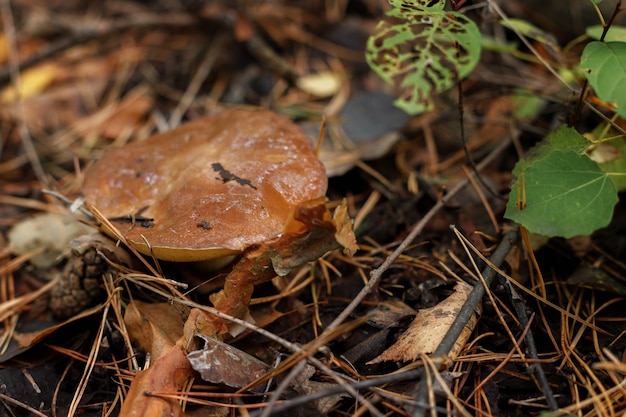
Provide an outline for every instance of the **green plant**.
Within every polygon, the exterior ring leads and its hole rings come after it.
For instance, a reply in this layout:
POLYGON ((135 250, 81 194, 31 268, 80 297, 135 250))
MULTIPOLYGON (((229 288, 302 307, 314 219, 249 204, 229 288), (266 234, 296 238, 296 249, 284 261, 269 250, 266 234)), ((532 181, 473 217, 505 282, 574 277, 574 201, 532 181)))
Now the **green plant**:
POLYGON ((576 235, 587 235, 597 229, 607 225, 611 218, 614 206, 617 202, 617 192, 614 184, 598 164, 586 155, 589 142, 573 128, 563 125, 552 132, 523 159, 516 164, 513 173, 517 178, 509 196, 505 216, 525 226, 529 231, 547 236, 555 236, 572 237, 576 235))
MULTIPOLYGON (((609 224, 620 191, 626 189, 626 145, 623 132, 611 127, 610 121, 592 132, 582 135, 575 129, 565 125, 559 126, 518 162, 513 171, 516 178, 509 196, 505 217, 522 224, 530 231, 541 235, 571 237, 577 235, 587 235, 609 224)), ((366 58, 371 67, 386 81, 397 86, 401 92, 397 105, 412 115, 433 109, 433 95, 454 86, 474 69, 480 57, 481 41, 487 44, 474 23, 461 13, 444 11, 445 0, 408 2, 389 0, 392 7, 369 40, 366 58)), ((626 41, 626 29, 610 25, 612 21, 621 10, 617 8, 608 23, 588 28, 588 36, 596 40, 587 44, 582 54, 579 69, 562 67, 562 72, 570 74, 582 71, 592 91, 618 117, 626 118, 626 41)), ((519 35, 555 47, 554 38, 531 24, 518 20, 504 18, 501 24, 513 30, 519 35)), ((586 94, 587 89, 583 88, 581 94, 586 94)))
POLYGON ((479 61, 481 52, 481 34, 476 24, 461 13, 444 11, 445 0, 421 0, 415 1, 389 0, 392 7, 386 14, 385 19, 379 22, 376 33, 369 38, 366 53, 366 58, 369 65, 383 80, 398 87, 401 93, 395 105, 413 115, 433 109, 433 95, 444 91, 452 87, 471 72, 479 61))

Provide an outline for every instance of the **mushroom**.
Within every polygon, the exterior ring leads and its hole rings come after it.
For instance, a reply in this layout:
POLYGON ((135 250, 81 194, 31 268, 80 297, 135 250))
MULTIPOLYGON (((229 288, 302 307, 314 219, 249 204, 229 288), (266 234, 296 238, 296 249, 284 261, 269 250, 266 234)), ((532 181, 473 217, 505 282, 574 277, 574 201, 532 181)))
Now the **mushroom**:
MULTIPOLYGON (((284 275, 292 268, 342 246, 353 252, 356 246, 350 222, 345 213, 345 206, 332 218, 325 205, 327 178, 323 166, 314 153, 310 139, 291 121, 270 111, 238 108, 190 122, 174 130, 110 150, 86 170, 83 191, 86 206, 98 211, 107 219, 101 229, 112 237, 120 233, 129 244, 140 252, 161 260, 182 262, 201 261, 241 254, 240 260, 226 280, 225 289, 211 298, 217 309, 242 318, 246 315, 254 284, 269 279, 277 274, 284 275)), ((227 327, 213 317, 201 314, 199 330, 206 334, 223 333, 227 327)))
POLYGON ((263 242, 280 234, 289 215, 299 203, 326 195, 327 180, 324 168, 313 152, 310 140, 288 119, 268 111, 233 109, 185 124, 178 128, 107 152, 85 172, 83 192, 86 203, 94 206, 120 230, 131 245, 144 254, 153 255, 158 259, 174 261, 199 261, 239 253, 253 244, 263 242))

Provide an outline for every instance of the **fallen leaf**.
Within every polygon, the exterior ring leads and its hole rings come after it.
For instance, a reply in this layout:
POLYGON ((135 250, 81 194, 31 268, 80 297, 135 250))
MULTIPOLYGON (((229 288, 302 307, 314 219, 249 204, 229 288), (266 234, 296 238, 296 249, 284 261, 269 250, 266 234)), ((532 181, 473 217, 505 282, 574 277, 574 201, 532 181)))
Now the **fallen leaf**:
POLYGON ((147 352, 150 352, 152 358, 157 359, 163 356, 176 342, 183 334, 183 320, 181 316, 181 312, 174 307, 171 303, 147 303, 136 300, 132 300, 125 312, 124 319, 130 338, 139 346, 147 352))
POLYGON ((626 286, 622 280, 615 278, 601 268, 588 263, 580 263, 567 280, 567 284, 579 287, 589 288, 621 295, 622 296, 626 296, 626 286))
MULTIPOLYGON (((368 92, 364 91, 356 91, 354 95, 347 101, 336 117, 328 118, 326 131, 319 156, 324 165, 329 177, 342 175, 355 166, 358 162, 377 159, 388 153, 394 144, 398 142, 402 136, 399 131, 406 125, 410 118, 405 112, 394 106, 395 96, 379 91, 368 92)), ((300 123, 302 128, 316 144, 320 133, 320 124, 318 120, 300 123)))
POLYGON ((41 247, 45 248, 44 252, 31 258, 29 263, 39 268, 48 268, 59 262, 62 254, 68 251, 67 245, 74 237, 93 232, 93 228, 77 221, 76 217, 67 214, 51 213, 41 213, 25 219, 14 225, 8 233, 9 241, 9 246, 15 254, 24 254, 41 247))
MULTIPOLYGON (((270 371, 270 367, 260 360, 232 346, 209 337, 199 334, 196 336, 205 341, 203 349, 190 352, 187 357, 193 369, 199 373, 203 380, 213 383, 226 385, 237 388, 241 388, 250 384, 262 377, 270 371)), ((251 387, 251 392, 263 392, 264 385, 251 387)))
MULTIPOLYGON (((463 282, 459 282, 454 288, 454 292, 447 298, 434 307, 420 310, 408 328, 392 346, 386 350, 380 356, 367 363, 372 364, 388 361, 406 362, 415 360, 422 354, 430 354, 436 350, 458 315, 473 287, 463 282)), ((477 321, 477 314, 474 314, 472 320, 466 325, 449 354, 447 359, 451 361, 456 357, 471 334, 477 321)))
MULTIPOLYGON (((87 121, 82 121, 85 115, 93 113, 96 109, 96 105, 101 99, 110 81, 111 75, 118 64, 119 55, 113 55, 100 58, 85 58, 85 51, 74 51, 81 56, 74 61, 65 59, 53 69, 48 69, 32 76, 33 80, 28 80, 28 90, 23 91, 23 108, 17 103, 10 103, 0 108, 0 115, 4 118, 15 120, 23 119, 28 126, 36 132, 43 131, 48 132, 82 124, 83 128, 78 131, 89 130, 105 122, 100 119, 91 120, 86 129, 87 121), (33 94, 28 91, 37 90, 33 94)), ((14 93, 10 90, 5 90, 6 98, 14 93)), ((47 143, 52 149, 59 145, 52 143, 47 143)))
MULTIPOLYGON (((24 99, 34 96, 40 93, 50 85, 51 85, 60 69, 56 64, 50 63, 46 63, 21 72, 21 82, 19 96, 24 99)), ((17 100, 18 95, 12 85, 11 85, 4 88, 0 93, 0 102, 5 103, 9 103, 17 100)))
MULTIPOLYGON (((58 85, 53 85, 40 94, 24 100, 24 119, 28 126, 36 131, 51 131, 71 126, 83 117, 91 109, 86 109, 85 103, 88 97, 94 97, 94 100, 99 100, 107 85, 107 79, 91 77, 83 83, 65 83, 58 85)), ((5 118, 17 121, 20 116, 19 106, 14 103, 0 108, 0 115, 5 118)))
MULTIPOLYGON (((309 365, 306 365, 302 373, 297 376, 292 384, 292 388, 301 396, 311 396, 320 391, 336 387, 336 384, 324 382, 312 381, 311 378, 315 373, 315 368, 309 365)), ((331 395, 312 401, 312 405, 316 408, 316 415, 327 415, 328 412, 333 409, 342 398, 348 396, 345 392, 331 395)))
POLYGON ((347 203, 345 198, 340 205, 335 210, 333 214, 333 221, 335 228, 335 239, 341 246, 345 254, 349 256, 354 255, 359 248, 356 241, 356 237, 353 230, 353 220, 348 216, 347 209, 347 203))
POLYGON ((594 161, 600 164, 610 162, 616 160, 622 156, 618 147, 610 143, 606 142, 600 143, 588 152, 589 157, 594 161))
POLYGON ((298 78, 297 85, 301 90, 316 97, 322 98, 331 96, 337 94, 337 93, 341 87, 341 78, 338 73, 328 71, 305 75, 298 78))
POLYGON ((178 345, 174 345, 159 359, 155 361, 149 369, 137 372, 122 406, 119 417, 177 417, 185 415, 177 399, 164 399, 150 394, 156 393, 163 393, 174 394, 181 390, 188 380, 194 376, 194 372, 187 359, 183 348, 178 345))
POLYGON ((348 254, 353 254, 358 248, 352 226, 352 221, 347 215, 347 204, 344 199, 332 217, 325 204, 324 197, 301 204, 294 210, 287 223, 281 237, 275 242, 270 244, 268 250, 274 270, 279 275, 283 276, 289 273, 291 269, 318 258, 330 251, 341 248, 348 254))
POLYGON ((368 332, 367 338, 353 346, 342 354, 341 358, 349 362, 350 364, 354 365, 359 361, 363 362, 381 353, 388 344, 388 340, 387 340, 390 329, 388 327, 374 333, 368 332))
POLYGON ((378 327, 387 328, 392 327, 396 327, 400 321, 410 316, 414 316, 418 313, 402 301, 395 299, 391 299, 378 303, 376 307, 368 313, 369 322, 373 323, 378 327))

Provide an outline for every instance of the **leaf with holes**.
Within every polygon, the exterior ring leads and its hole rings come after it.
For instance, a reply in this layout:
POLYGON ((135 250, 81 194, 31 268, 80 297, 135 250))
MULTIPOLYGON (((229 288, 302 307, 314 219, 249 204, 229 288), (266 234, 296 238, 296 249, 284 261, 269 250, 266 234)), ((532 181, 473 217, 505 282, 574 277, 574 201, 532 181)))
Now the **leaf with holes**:
POLYGON ((405 11, 410 11, 416 8, 438 10, 443 10, 446 4, 446 0, 416 0, 412 1, 400 0, 388 0, 389 4, 394 8, 399 9, 405 9, 405 11))
POLYGON ((512 188, 506 210, 505 217, 520 223, 531 232, 547 236, 560 236, 568 238, 578 235, 588 235, 610 222, 614 207, 618 200, 615 186, 607 174, 600 169, 598 165, 587 156, 571 150, 555 151, 531 162, 519 176, 512 188), (517 207, 525 194, 525 208, 521 209, 517 207))
POLYGON ((444 1, 439 0, 431 1, 423 0, 411 3, 399 0, 391 0, 392 7, 378 25, 375 33, 369 38, 366 53, 366 59, 371 68, 386 82, 399 88, 400 96, 394 103, 409 114, 419 114, 434 108, 433 95, 448 89, 470 73, 479 61, 481 50, 481 34, 475 23, 460 13, 443 11, 444 1))
POLYGON ((609 42, 605 43, 595 41, 588 44, 583 51, 580 66, 587 70, 585 75, 590 84, 599 98, 604 101, 616 105, 616 112, 622 117, 626 117, 626 43, 622 42, 609 42))

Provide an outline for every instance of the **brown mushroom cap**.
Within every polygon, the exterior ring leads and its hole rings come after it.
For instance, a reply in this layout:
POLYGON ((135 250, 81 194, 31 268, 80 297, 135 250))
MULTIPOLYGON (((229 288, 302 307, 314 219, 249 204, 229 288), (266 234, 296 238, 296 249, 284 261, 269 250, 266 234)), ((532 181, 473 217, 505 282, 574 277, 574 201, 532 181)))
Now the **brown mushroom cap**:
POLYGON ((230 109, 219 114, 191 122, 171 131, 106 152, 103 157, 86 170, 83 191, 86 203, 95 207, 122 233, 129 243, 145 254, 152 254, 159 259, 177 261, 199 261, 235 254, 253 245, 280 236, 288 216, 299 203, 326 195, 327 179, 323 166, 313 152, 311 142, 294 123, 284 117, 266 110, 230 109))

